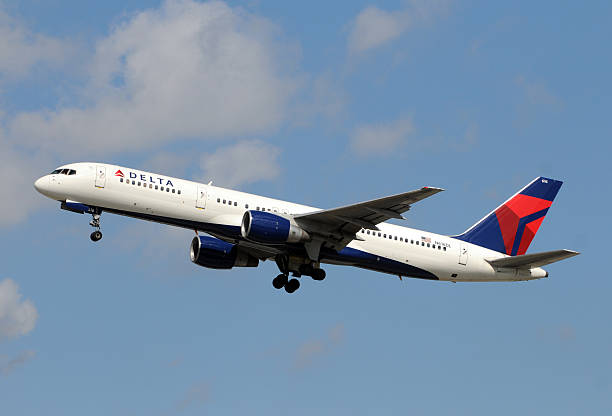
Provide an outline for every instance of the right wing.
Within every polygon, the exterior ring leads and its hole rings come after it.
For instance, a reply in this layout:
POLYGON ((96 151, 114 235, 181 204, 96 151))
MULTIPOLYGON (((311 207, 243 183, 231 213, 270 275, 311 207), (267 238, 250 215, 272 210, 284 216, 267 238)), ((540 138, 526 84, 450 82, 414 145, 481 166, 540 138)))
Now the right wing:
MULTIPOLYGON (((341 249, 356 238, 356 233, 363 228, 377 230, 376 224, 386 221, 392 218, 403 219, 402 213, 408 211, 412 204, 444 190, 433 187, 424 187, 420 189, 342 207, 302 214, 294 216, 294 220, 309 233, 315 236, 314 240, 325 242, 337 250, 341 249)), ((319 249, 311 249, 312 244, 305 244, 311 258, 316 258, 319 249)))
POLYGON ((486 261, 494 267, 524 269, 529 269, 542 266, 581 254, 579 252, 563 249, 565 250, 559 250, 521 255, 500 258, 486 261))

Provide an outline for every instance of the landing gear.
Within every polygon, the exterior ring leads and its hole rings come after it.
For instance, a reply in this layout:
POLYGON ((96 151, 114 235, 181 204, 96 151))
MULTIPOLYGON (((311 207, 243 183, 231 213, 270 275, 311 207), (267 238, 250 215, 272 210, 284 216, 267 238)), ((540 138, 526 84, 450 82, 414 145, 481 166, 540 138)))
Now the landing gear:
POLYGON ((296 291, 300 286, 300 282, 297 279, 293 278, 292 279, 288 281, 285 285, 285 291, 288 293, 292 293, 296 291))
POLYGON ((325 279, 326 275, 325 271, 324 270, 319 268, 315 268, 310 264, 305 264, 300 266, 300 274, 304 275, 311 276, 313 280, 321 281, 321 280, 325 279))
POLYGON ((101 231, 97 230, 90 234, 90 239, 95 242, 99 241, 102 237, 102 235, 101 231))
POLYGON ((272 280, 273 287, 280 289, 284 287, 287 293, 292 293, 299 289, 300 285, 300 281, 296 278, 303 276, 311 276, 313 280, 321 281, 325 279, 326 273, 324 270, 319 268, 319 262, 313 262, 298 256, 294 256, 292 257, 285 254, 276 256, 275 260, 281 274, 272 280), (294 278, 289 279, 289 274, 292 274, 294 278))
POLYGON ((101 211, 97 208, 91 212, 92 216, 92 220, 89 224, 93 227, 97 229, 96 230, 90 234, 90 239, 95 242, 99 241, 102 237, 102 233, 100 230, 100 223, 101 211))
POLYGON ((326 272, 322 269, 313 269, 311 276, 313 280, 321 281, 325 279, 326 275, 326 272))
POLYGON ((279 289, 283 288, 288 282, 288 276, 284 274, 280 274, 275 278, 273 279, 272 283, 274 288, 279 289))

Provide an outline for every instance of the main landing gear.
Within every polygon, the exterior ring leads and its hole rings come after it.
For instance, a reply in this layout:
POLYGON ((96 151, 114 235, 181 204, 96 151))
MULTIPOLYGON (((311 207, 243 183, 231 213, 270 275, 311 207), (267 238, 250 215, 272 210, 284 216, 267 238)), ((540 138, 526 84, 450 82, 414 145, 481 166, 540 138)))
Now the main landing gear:
POLYGON ((97 209, 92 212, 92 220, 89 224, 93 227, 97 229, 96 230, 90 234, 90 239, 94 242, 96 242, 102 239, 102 233, 100 230, 100 223, 101 211, 97 209))
POLYGON ((275 279, 274 277, 272 284, 276 289, 280 289, 284 287, 286 292, 291 293, 295 292, 300 286, 300 282, 295 278, 289 279, 288 275, 280 273, 275 279))
POLYGON ((298 278, 303 275, 310 276, 315 280, 320 281, 326 278, 326 272, 322 269, 313 267, 311 264, 302 264, 298 267, 293 266, 289 267, 290 262, 286 256, 283 255, 276 258, 276 262, 281 274, 274 278, 272 282, 274 288, 278 289, 285 288, 286 293, 292 293, 299 289, 300 285, 298 278), (289 275, 291 272, 294 278, 289 279, 289 275))

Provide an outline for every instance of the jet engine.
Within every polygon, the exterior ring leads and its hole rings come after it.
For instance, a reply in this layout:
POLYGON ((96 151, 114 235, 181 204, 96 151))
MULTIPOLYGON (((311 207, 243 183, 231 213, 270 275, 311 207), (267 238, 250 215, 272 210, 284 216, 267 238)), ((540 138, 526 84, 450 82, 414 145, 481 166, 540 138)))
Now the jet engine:
POLYGON ((259 259, 249 254, 236 245, 224 241, 213 237, 205 236, 196 236, 192 241, 190 249, 190 258, 193 263, 204 267, 218 269, 230 269, 233 267, 257 267, 259 263, 259 259))
POLYGON ((293 221, 284 217, 275 214, 253 210, 245 212, 242 220, 241 229, 241 233, 244 238, 256 242, 266 244, 272 244, 295 243, 306 241, 310 239, 310 235, 293 221))

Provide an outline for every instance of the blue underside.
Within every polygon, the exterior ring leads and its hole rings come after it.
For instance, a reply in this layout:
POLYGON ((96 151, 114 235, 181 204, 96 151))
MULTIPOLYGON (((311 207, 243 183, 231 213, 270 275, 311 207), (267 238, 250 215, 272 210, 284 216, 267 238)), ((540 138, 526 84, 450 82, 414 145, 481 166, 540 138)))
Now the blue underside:
MULTIPOLYGON (((346 247, 338 252, 324 247, 321 251, 321 262, 326 260, 343 263, 370 270, 402 276, 434 280, 440 280, 432 273, 427 271, 404 263, 379 256, 363 251, 346 247)), ((200 222, 157 216, 148 214, 136 213, 118 210, 102 208, 105 211, 113 213, 181 227, 221 235, 233 239, 242 239, 240 226, 234 226, 200 222)), ((288 249, 294 250, 297 248, 304 250, 298 246, 288 245, 288 249)))

